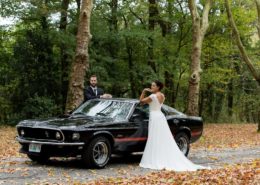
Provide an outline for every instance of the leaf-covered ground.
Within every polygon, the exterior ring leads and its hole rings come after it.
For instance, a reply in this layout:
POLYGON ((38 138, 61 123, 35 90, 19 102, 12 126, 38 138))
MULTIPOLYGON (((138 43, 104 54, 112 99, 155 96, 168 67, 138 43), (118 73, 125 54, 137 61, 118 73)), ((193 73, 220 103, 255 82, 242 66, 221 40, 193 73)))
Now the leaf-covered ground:
POLYGON ((213 149, 214 150, 222 148, 236 148, 246 146, 259 146, 260 144, 260 133, 257 133, 257 124, 205 124, 204 129, 203 136, 200 138, 199 142, 194 142, 196 143, 192 144, 192 149, 205 148, 209 150, 213 149))
MULTIPOLYGON (((244 162, 243 161, 239 164, 227 164, 221 163, 220 168, 215 168, 211 170, 201 170, 194 172, 184 172, 162 171, 151 172, 142 175, 136 174, 135 176, 119 177, 110 177, 106 175, 104 178, 100 177, 92 181, 79 181, 73 178, 68 169, 64 171, 68 174, 62 178, 68 179, 65 181, 58 180, 59 178, 53 168, 49 168, 46 181, 42 181, 35 184, 73 184, 77 185, 86 184, 142 184, 189 184, 227 184, 256 185, 260 185, 260 156, 256 156, 254 159, 244 162), (48 181, 48 177, 52 179, 52 181, 48 181)), ((198 151, 201 150, 214 152, 220 150, 233 148, 235 149, 252 148, 259 150, 260 142, 260 133, 256 132, 257 128, 257 124, 206 124, 204 128, 204 133, 200 140, 191 146, 192 150, 198 151)), ((0 127, 0 173, 11 174, 15 174, 20 173, 21 178, 30 175, 31 171, 30 167, 32 163, 28 160, 25 160, 28 166, 19 167, 19 163, 24 163, 24 162, 7 161, 9 159, 14 158, 20 158, 24 160, 26 156, 18 153, 19 145, 15 140, 16 133, 15 128, 7 127, 0 127), (17 166, 16 168, 7 168, 7 166, 17 166)), ((117 173, 128 174, 127 169, 123 169, 117 173)), ((47 168, 45 167, 32 165, 33 168, 47 168)), ((260 154, 258 150, 257 155, 260 154)), ((92 173, 96 172, 94 169, 92 173)), ((100 170, 99 173, 103 171, 104 170, 100 170)), ((30 184, 34 184, 32 181, 30 184)))
MULTIPOLYGON (((98 185, 105 184, 107 185, 112 184, 127 184, 150 185, 154 184, 191 185, 203 185, 201 184, 209 185, 218 184, 229 185, 233 184, 246 185, 260 185, 260 155, 259 158, 250 162, 233 165, 224 165, 223 168, 216 169, 210 170, 201 170, 194 172, 181 172, 164 171, 154 172, 143 176, 126 179, 121 178, 99 179, 98 181, 94 181, 88 184, 94 184, 98 185)), ((204 133, 200 140, 192 145, 192 149, 197 149, 216 150, 226 148, 251 147, 260 145, 260 133, 256 132, 257 128, 257 124, 207 124, 204 128, 204 133)))
POLYGON ((259 185, 260 181, 260 160, 255 160, 249 163, 239 164, 230 166, 226 166, 222 169, 206 170, 200 170, 196 172, 178 172, 166 171, 154 172, 143 176, 132 178, 127 179, 121 178, 117 178, 101 179, 87 184, 103 185, 103 184, 107 185, 114 184, 126 185, 130 184, 141 185, 155 185, 159 184, 161 185, 165 184, 178 185, 200 185, 204 184, 211 185, 215 184, 236 185, 259 185))
POLYGON ((18 157, 22 155, 19 152, 19 143, 15 140, 16 134, 16 128, 14 127, 0 127, 0 159, 5 159, 11 157, 16 156, 18 157))

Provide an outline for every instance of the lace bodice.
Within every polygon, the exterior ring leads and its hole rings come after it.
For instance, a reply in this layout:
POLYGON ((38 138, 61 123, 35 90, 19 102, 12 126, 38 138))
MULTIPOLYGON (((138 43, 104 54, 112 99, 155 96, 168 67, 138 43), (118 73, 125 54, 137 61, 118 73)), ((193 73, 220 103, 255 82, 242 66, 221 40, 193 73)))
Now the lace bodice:
POLYGON ((162 105, 159 101, 156 95, 154 94, 152 94, 149 96, 152 100, 152 102, 150 102, 149 107, 150 111, 161 111, 161 107, 162 105))

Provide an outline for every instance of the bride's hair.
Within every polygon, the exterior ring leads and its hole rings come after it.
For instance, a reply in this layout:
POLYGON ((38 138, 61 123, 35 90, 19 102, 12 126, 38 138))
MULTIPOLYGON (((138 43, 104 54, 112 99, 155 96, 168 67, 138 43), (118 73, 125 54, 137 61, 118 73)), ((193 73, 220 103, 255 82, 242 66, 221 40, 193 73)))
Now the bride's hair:
POLYGON ((159 90, 162 90, 164 86, 163 83, 158 80, 155 80, 154 83, 155 83, 158 88, 159 86, 159 90))

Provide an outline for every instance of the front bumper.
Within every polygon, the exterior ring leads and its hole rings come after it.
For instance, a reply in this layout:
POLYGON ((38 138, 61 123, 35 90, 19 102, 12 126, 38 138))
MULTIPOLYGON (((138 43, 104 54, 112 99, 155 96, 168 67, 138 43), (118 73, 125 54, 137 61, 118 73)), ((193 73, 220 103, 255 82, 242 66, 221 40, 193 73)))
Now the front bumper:
POLYGON ((47 155, 51 157, 71 157, 79 155, 83 154, 82 153, 82 151, 85 145, 85 143, 83 142, 71 142, 73 143, 66 142, 42 141, 34 140, 30 140, 22 138, 18 136, 17 138, 16 136, 16 140, 21 144, 20 153, 38 155, 47 155), (41 145, 41 151, 38 153, 29 151, 29 145, 32 144, 37 144, 41 145))

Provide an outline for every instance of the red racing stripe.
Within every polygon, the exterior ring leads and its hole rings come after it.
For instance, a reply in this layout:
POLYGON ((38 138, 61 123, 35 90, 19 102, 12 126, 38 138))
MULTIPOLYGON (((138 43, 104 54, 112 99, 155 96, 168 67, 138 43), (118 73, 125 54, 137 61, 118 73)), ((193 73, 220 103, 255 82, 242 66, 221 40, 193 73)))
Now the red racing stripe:
POLYGON ((118 142, 122 142, 137 141, 143 141, 147 140, 147 137, 139 137, 133 138, 129 137, 127 138, 115 138, 115 141, 118 142))

